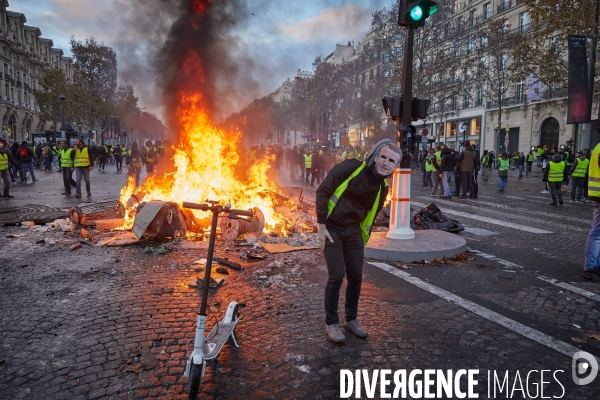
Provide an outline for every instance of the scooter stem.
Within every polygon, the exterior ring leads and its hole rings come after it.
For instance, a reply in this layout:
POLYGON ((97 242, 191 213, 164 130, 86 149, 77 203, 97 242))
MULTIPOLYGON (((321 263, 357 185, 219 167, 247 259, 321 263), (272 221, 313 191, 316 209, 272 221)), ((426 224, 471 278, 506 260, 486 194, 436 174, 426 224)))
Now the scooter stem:
POLYGON ((211 225, 211 229, 210 233, 208 250, 204 281, 202 291, 202 297, 201 302, 200 315, 206 316, 206 312, 208 295, 211 273, 213 254, 216 237, 216 230, 218 219, 218 215, 222 210, 222 206, 216 205, 211 212, 213 213, 211 225))

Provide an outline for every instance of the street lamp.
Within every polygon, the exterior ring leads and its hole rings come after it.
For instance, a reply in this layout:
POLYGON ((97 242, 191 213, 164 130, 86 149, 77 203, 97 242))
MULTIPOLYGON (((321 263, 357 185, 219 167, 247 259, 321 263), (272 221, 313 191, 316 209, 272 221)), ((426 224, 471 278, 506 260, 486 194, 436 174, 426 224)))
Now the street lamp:
POLYGON ((61 102, 61 139, 64 140, 66 139, 65 134, 65 125, 64 127, 65 122, 64 103, 65 98, 64 94, 60 94, 59 98, 61 102))

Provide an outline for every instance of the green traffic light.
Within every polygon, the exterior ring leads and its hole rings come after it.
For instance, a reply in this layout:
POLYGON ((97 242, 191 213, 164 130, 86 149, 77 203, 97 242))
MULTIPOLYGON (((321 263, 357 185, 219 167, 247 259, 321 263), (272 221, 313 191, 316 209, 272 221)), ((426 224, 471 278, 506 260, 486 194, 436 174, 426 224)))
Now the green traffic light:
POLYGON ((423 15, 423 11, 421 7, 419 6, 417 6, 410 10, 410 17, 415 21, 417 21, 421 19, 423 15))

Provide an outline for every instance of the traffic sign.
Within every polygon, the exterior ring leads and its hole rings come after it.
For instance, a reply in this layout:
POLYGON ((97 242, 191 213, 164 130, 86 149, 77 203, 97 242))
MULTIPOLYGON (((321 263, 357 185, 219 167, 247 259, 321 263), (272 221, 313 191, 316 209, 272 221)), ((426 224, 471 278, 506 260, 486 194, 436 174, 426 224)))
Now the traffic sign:
POLYGON ((427 137, 429 133, 428 129, 427 128, 423 128, 422 131, 422 136, 423 136, 427 137))

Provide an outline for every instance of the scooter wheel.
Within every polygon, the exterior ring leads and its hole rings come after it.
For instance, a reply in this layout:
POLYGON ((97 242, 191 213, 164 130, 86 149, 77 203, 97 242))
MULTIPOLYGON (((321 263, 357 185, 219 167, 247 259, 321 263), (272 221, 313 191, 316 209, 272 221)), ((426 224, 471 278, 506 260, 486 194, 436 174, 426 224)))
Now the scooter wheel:
POLYGON ((190 399, 195 399, 198 393, 201 381, 202 376, 202 365, 198 365, 192 363, 190 371, 189 379, 188 384, 188 394, 190 399))

